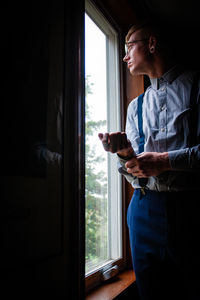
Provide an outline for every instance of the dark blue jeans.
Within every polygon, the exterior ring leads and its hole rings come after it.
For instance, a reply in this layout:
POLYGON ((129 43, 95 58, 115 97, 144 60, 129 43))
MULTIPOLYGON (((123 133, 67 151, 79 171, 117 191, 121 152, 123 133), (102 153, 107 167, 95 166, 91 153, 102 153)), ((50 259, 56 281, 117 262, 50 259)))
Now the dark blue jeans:
POLYGON ((199 278, 200 268, 200 248, 199 244, 200 240, 200 209, 200 201, 197 197, 198 193, 190 192, 161 192, 147 191, 145 196, 141 197, 139 189, 135 189, 134 193, 127 212, 127 218, 133 263, 133 267, 136 275, 136 281, 141 298, 147 300, 180 299, 195 300, 200 299, 200 282, 199 278))

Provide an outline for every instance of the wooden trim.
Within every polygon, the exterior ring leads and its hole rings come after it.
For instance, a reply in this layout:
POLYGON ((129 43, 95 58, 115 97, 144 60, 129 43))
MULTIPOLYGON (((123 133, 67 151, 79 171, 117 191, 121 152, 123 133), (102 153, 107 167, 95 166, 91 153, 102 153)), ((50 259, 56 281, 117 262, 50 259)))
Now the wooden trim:
MULTIPOLYGON (((85 289, 86 293, 87 293, 98 286, 102 283, 102 271, 103 267, 98 270, 97 270, 85 277, 85 289)), ((106 270, 114 266, 118 266, 120 272, 125 269, 125 263, 124 258, 120 258, 114 261, 110 261, 112 262, 105 264, 106 268, 103 270, 106 270)))
POLYGON ((65 281, 69 282, 68 287, 68 292, 73 294, 73 299, 83 299, 85 291, 85 228, 85 204, 84 200, 85 194, 85 159, 84 150, 85 130, 84 126, 85 106, 85 94, 84 89, 85 85, 84 78, 84 24, 85 4, 84 0, 74 0, 73 2, 65 3, 65 65, 64 84, 65 88, 64 99, 64 139, 65 143, 64 168, 64 204, 67 211, 67 215, 65 221, 65 227, 70 229, 65 236, 65 247, 69 260, 66 266, 68 273, 68 277, 65 281))
POLYGON ((118 275, 115 279, 114 281, 109 281, 111 282, 106 283, 87 294, 85 298, 87 300, 109 300, 113 299, 119 295, 120 294, 134 282, 135 282, 135 275, 133 271, 131 270, 126 270, 118 275))

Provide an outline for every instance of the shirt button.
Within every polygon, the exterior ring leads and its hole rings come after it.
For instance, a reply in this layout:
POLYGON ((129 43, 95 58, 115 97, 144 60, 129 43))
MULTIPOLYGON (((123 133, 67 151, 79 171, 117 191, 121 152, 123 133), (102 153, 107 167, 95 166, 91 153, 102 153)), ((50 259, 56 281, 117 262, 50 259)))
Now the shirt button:
POLYGON ((161 128, 161 132, 165 132, 165 128, 161 128))
POLYGON ((161 91, 165 91, 166 89, 164 86, 162 89, 161 87, 161 91))
POLYGON ((161 108, 162 111, 165 110, 166 106, 164 104, 161 108))

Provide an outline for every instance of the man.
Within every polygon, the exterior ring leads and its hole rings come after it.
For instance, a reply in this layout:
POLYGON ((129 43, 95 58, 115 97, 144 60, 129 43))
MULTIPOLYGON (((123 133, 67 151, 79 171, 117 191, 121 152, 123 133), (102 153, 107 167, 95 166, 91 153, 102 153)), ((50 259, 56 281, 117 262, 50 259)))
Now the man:
POLYGON ((133 186, 134 192, 127 214, 127 219, 129 228, 130 242, 137 285, 142 299, 187 299, 200 299, 199 285, 200 249, 198 240, 200 227, 198 221, 199 217, 198 213, 200 204, 198 204, 200 186, 199 182, 200 168, 200 148, 199 144, 200 130, 198 125, 199 99, 199 81, 197 72, 187 71, 174 63, 161 38, 164 38, 150 22, 138 24, 130 29, 126 37, 126 46, 127 50, 124 59, 132 75, 146 75, 150 78, 151 84, 142 96, 136 98, 129 105, 127 113, 126 133, 122 132, 99 134, 105 150, 118 155, 119 161, 119 170, 133 186))

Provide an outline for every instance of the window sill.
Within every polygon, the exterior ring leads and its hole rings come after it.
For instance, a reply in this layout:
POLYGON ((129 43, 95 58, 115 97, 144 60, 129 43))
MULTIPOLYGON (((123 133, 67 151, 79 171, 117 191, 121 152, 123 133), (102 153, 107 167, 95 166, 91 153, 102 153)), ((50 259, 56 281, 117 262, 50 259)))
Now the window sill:
POLYGON ((135 275, 133 271, 131 270, 126 270, 118 275, 115 280, 111 282, 107 282, 103 285, 93 290, 87 294, 85 299, 88 300, 100 300, 104 299, 105 300, 109 300, 113 299, 119 295, 135 281, 135 275))

